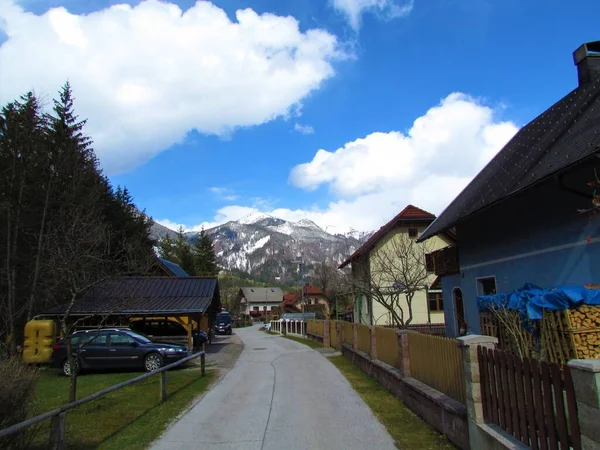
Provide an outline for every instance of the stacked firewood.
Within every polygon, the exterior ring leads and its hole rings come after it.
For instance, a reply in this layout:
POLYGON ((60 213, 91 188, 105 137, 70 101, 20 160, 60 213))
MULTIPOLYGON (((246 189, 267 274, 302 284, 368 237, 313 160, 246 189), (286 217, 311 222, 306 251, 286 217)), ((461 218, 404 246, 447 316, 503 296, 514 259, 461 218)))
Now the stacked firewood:
POLYGON ((600 306, 595 306, 583 305, 577 310, 568 310, 569 321, 573 336, 573 341, 576 353, 578 358, 587 359, 591 359, 600 358, 600 306))

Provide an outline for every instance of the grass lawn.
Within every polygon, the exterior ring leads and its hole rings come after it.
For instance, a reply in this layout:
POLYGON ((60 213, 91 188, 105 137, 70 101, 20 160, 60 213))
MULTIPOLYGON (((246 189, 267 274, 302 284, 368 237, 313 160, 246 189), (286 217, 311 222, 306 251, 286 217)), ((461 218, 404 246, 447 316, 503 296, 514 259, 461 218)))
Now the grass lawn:
MULTIPOLYGON (((167 372, 167 383, 169 399, 162 404, 159 399, 159 375, 150 378, 102 397, 68 412, 66 416, 66 449, 144 449, 163 432, 167 425, 189 406, 196 396, 206 390, 208 386, 216 377, 216 371, 207 371, 205 377, 200 377, 200 368, 186 368, 167 372)), ((56 371, 42 370, 36 390, 37 413, 48 411, 67 402, 69 380, 56 371)), ((84 374, 78 378, 78 398, 82 398, 105 388, 140 375, 139 372, 84 374)), ((46 449, 48 444, 50 420, 40 423, 33 449, 46 449)))
MULTIPOLYGON (((317 348, 323 348, 323 345, 314 341, 307 339, 301 338, 294 336, 286 335, 282 335, 282 337, 301 343, 308 346, 309 347, 314 349, 317 348)), ((275 334, 277 333, 272 333, 275 334)))
POLYGON ((329 359, 342 373, 384 426, 395 441, 396 445, 401 449, 429 450, 450 449, 457 449, 454 445, 406 407, 402 402, 384 388, 376 381, 363 372, 344 356, 330 357, 329 359))

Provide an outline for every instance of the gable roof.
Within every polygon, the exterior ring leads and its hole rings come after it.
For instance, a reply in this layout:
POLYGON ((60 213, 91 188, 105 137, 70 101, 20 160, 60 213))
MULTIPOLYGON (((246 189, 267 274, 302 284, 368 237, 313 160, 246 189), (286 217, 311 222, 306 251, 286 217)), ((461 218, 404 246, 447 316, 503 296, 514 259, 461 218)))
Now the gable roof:
POLYGON ((280 303, 283 298, 283 293, 280 287, 242 287, 240 289, 243 295, 249 303, 265 303, 265 299, 268 302, 275 302, 280 303))
POLYGON ((545 111, 520 130, 451 203, 443 212, 425 231, 419 238, 418 242, 425 240, 454 226, 458 222, 547 178, 572 166, 600 150, 600 137, 598 130, 600 123, 600 78, 594 81, 581 85, 545 111))
POLYGON ((171 261, 162 258, 158 258, 158 263, 166 272, 172 276, 179 277, 188 277, 190 276, 182 267, 175 263, 171 261))
MULTIPOLYGON (((283 296, 283 300, 280 305, 282 308, 286 306, 292 306, 302 298, 302 294, 301 290, 295 291, 297 292, 288 293, 283 296)), ((324 292, 319 288, 311 284, 307 284, 304 289, 304 296, 311 295, 320 295, 325 296, 324 292)))
MULTIPOLYGON (((112 278, 98 284, 87 290, 82 297, 73 307, 71 313, 76 315, 89 314, 116 314, 139 315, 144 314, 205 313, 211 306, 217 309, 220 305, 220 297, 217 277, 157 277, 144 276, 140 277, 122 277, 112 278)), ((67 304, 50 309, 45 315, 58 315, 65 312, 67 304)))
POLYGON ((380 228, 349 257, 339 266, 340 269, 357 259, 360 255, 372 249, 377 243, 382 238, 399 223, 408 222, 423 222, 430 223, 434 221, 436 217, 432 214, 419 208, 409 204, 391 220, 380 228))

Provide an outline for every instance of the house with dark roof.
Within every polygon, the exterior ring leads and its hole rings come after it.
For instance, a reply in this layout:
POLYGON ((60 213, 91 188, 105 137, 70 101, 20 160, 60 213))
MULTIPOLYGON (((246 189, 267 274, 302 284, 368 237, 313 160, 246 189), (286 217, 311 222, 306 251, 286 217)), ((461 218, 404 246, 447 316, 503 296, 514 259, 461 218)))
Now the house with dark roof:
POLYGON ((457 244, 432 254, 436 272, 441 277, 447 330, 453 336, 467 332, 480 333, 480 324, 476 296, 485 294, 514 291, 529 282, 546 289, 561 285, 580 285, 599 282, 600 276, 600 128, 600 41, 582 45, 574 53, 574 61, 577 68, 578 86, 521 129, 453 201, 419 238, 422 243, 455 227, 457 244))
POLYGON ((272 311, 278 310, 279 305, 283 299, 283 293, 280 287, 242 287, 238 292, 237 297, 237 301, 241 308, 244 314, 256 317, 267 315, 272 311))
MULTIPOLYGON (((110 278, 91 287, 75 303, 69 313, 70 320, 79 322, 79 327, 102 326, 131 326, 140 321, 154 321, 173 322, 179 325, 191 346, 194 331, 202 330, 206 332, 213 326, 216 313, 221 310, 220 292, 217 277, 197 277, 131 276, 110 278)), ((63 316, 69 305, 65 304, 52 308, 36 318, 50 318, 57 319, 63 316)))
POLYGON ((190 276, 182 267, 175 263, 171 261, 167 260, 163 258, 156 258, 157 260, 153 267, 151 271, 153 275, 159 276, 161 275, 165 276, 178 277, 186 277, 190 276))
POLYGON ((416 244, 416 238, 436 219, 435 215, 409 204, 391 220, 374 233, 371 237, 339 266, 340 270, 350 264, 355 294, 353 316, 356 323, 375 325, 398 325, 398 321, 392 315, 392 311, 409 325, 426 324, 444 324, 442 291, 436 281, 431 262, 425 255, 435 250, 449 246, 454 241, 451 230, 441 234, 425 244, 416 244), (413 282, 415 292, 409 309, 404 289, 399 282, 402 278, 406 283, 413 282), (383 300, 391 307, 384 307, 383 300), (412 280, 407 279, 412 276, 412 280))

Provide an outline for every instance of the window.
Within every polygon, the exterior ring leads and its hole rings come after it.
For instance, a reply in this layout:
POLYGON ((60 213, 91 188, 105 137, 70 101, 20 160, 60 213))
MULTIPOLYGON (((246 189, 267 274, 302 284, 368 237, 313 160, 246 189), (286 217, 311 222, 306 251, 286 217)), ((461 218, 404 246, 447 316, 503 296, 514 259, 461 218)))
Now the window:
POLYGON ((436 312, 443 311, 443 300, 442 293, 440 292, 429 292, 428 294, 429 310, 432 312, 436 312))
POLYGON ((482 278, 477 279, 477 287, 478 295, 487 295, 496 294, 496 280, 494 276, 490 277, 482 278))
POLYGON ((73 345, 105 345, 107 340, 107 334, 88 333, 82 334, 74 336, 71 339, 73 345))
POLYGON ((254 306, 253 309, 253 311, 259 311, 259 307, 258 306, 254 306))
POLYGON ((416 238, 418 235, 418 230, 415 228, 409 228, 408 230, 408 234, 410 238, 416 238))
POLYGON ((427 272, 434 272, 435 270, 433 255, 431 254, 426 254, 425 257, 425 263, 427 272))
POLYGON ((111 334, 110 337, 110 342, 111 346, 118 345, 116 346, 130 345, 136 341, 131 337, 127 335, 123 334, 111 334))

